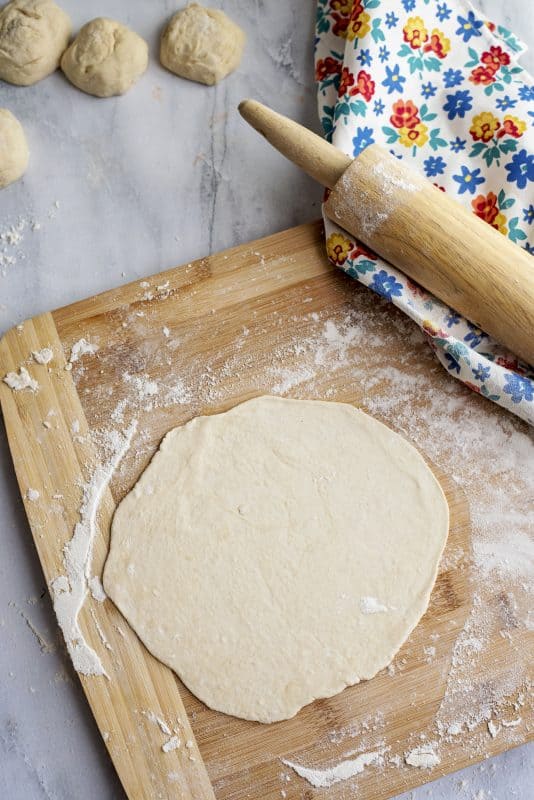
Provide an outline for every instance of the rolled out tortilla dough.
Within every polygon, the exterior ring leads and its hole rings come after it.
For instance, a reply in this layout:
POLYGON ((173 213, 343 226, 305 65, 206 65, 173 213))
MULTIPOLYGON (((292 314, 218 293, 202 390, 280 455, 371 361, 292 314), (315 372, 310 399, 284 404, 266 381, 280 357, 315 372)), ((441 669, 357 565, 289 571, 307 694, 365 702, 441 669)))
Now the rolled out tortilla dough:
POLYGON ((113 519, 111 547, 104 574, 104 588, 152 653, 176 672, 190 690, 211 708, 246 719, 271 722, 288 718, 314 699, 332 696, 347 686, 372 677, 390 661, 425 612, 448 533, 448 506, 441 487, 421 455, 405 440, 366 414, 347 404, 262 397, 242 404, 223 414, 197 418, 169 432, 137 484, 120 504, 113 519))

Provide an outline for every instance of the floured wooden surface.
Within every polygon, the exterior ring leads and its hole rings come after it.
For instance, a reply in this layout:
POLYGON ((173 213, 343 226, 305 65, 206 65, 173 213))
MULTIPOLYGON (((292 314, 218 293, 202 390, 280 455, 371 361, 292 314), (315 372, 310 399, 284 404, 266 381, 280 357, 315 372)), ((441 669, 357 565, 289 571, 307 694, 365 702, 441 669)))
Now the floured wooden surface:
MULTIPOLYGON (((453 510, 453 528, 429 611, 389 669, 370 682, 308 707, 291 720, 267 727, 210 712, 148 656, 111 605, 89 596, 81 613, 82 627, 110 677, 83 677, 84 686, 121 778, 140 748, 149 772, 159 769, 158 796, 176 796, 182 768, 196 766, 175 718, 176 697, 167 676, 182 698, 217 798, 354 797, 384 798, 533 737, 529 689, 533 657, 532 635, 534 448, 528 428, 463 387, 441 370, 419 330, 403 315, 326 263, 318 226, 305 226, 45 315, 6 336, 0 355, 2 374, 24 367, 40 385, 38 392, 1 387, 0 394, 22 491, 40 492, 26 506, 48 581, 60 574, 61 546, 70 540, 82 501, 79 483, 92 480, 88 464, 96 453, 107 464, 116 439, 136 425, 131 445, 111 478, 110 489, 115 503, 129 490, 168 429, 200 413, 216 413, 250 397, 265 393, 353 402, 407 437, 435 466, 453 510), (146 662, 155 687, 163 679, 169 693, 155 692, 156 707, 150 707, 150 693, 137 703, 131 647, 146 662), (119 720, 104 722, 96 696, 117 686, 116 703, 126 680, 131 691, 119 720), (51 464, 67 446, 76 449, 81 477, 53 468, 54 482, 44 480, 51 464), (56 358, 45 366, 31 361, 30 351, 52 347, 56 358), (30 477, 28 459, 17 458, 17 448, 26 442, 26 451, 41 453, 30 477), (99 349, 71 361, 72 347, 82 339, 99 349), (57 517, 63 520, 60 533, 48 524, 57 517)), ((106 512, 96 533, 93 572, 97 577, 105 556, 111 496, 104 497, 106 512)))

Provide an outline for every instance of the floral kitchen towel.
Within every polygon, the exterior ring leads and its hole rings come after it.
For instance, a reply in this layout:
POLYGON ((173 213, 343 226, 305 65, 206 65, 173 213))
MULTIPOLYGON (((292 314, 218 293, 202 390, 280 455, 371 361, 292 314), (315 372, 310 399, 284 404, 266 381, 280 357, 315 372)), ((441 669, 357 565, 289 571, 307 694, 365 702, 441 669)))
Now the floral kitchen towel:
MULTIPOLYGON (((509 32, 486 21, 463 0, 318 0, 315 51, 315 64, 320 116, 326 137, 349 156, 356 156, 366 147, 375 142, 387 147, 395 156, 408 160, 441 190, 446 191, 519 246, 534 253, 534 80, 516 61, 524 46, 509 32)), ((334 264, 399 307, 420 325, 444 367, 472 389, 534 425, 534 368, 521 362, 483 332, 363 246, 326 218, 327 253, 334 264)))

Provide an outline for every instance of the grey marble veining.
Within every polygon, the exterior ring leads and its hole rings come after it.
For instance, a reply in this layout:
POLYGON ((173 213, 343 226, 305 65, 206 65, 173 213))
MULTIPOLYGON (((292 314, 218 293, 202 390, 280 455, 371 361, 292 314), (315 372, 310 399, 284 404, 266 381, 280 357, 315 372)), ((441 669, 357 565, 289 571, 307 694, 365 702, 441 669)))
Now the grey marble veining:
MULTIPOLYGON (((35 314, 192 259, 318 217, 322 190, 298 170, 287 163, 241 122, 235 110, 239 100, 250 95, 318 130, 312 74, 313 0, 225 0, 211 4, 225 8, 245 29, 250 39, 241 70, 214 90, 176 79, 158 65, 156 44, 161 24, 180 4, 166 0, 110 0, 94 3, 59 0, 78 27, 90 17, 103 13, 129 24, 150 42, 150 69, 137 86, 124 97, 98 101, 74 89, 57 73, 35 87, 21 89, 0 84, 0 106, 9 107, 23 122, 31 146, 31 163, 25 179, 0 194, 0 232, 21 219, 27 223, 19 243, 8 250, 14 261, 0 278, 0 332, 35 314)), ((7 800, 118 800, 124 796, 73 671, 58 644, 57 628, 15 482, 4 430, 0 428, 0 798, 7 800), (43 653, 24 616, 55 646, 54 652, 43 653)), ((404 796, 415 800, 464 798, 482 800, 533 800, 534 770, 532 747, 523 747, 404 796)), ((534 25, 531 0, 484 0, 480 4, 490 18, 507 24, 534 47, 534 25)), ((534 73, 534 56, 526 54, 522 61, 534 73)))

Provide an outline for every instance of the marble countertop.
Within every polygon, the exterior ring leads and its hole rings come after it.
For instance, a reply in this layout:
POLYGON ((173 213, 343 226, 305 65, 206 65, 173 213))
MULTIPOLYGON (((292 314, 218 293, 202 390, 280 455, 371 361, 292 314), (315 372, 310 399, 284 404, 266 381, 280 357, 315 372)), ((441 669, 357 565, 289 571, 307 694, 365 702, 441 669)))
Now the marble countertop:
MULTIPOLYGON (((8 249, 10 263, 0 261, 0 334, 15 324, 38 313, 213 252, 318 217, 322 190, 268 147, 242 123, 235 110, 239 100, 250 95, 318 130, 312 79, 313 0, 273 1, 229 0, 211 3, 225 9, 244 26, 250 40, 241 70, 214 90, 177 79, 162 69, 155 56, 160 25, 180 5, 166 0, 110 0, 99 4, 60 0, 77 29, 90 15, 104 14, 127 23, 149 41, 152 56, 147 74, 133 90, 120 99, 96 100, 76 90, 57 73, 36 86, 24 89, 0 85, 0 106, 9 107, 23 122, 31 147, 31 165, 24 179, 0 194, 0 233, 18 224, 20 240, 8 249)), ((124 796, 70 664, 59 646, 43 652, 30 624, 52 645, 57 641, 57 627, 16 485, 4 430, 0 423, 0 531, 2 555, 0 562, 0 797, 10 800, 96 800, 113 800, 124 796)), ((532 800, 534 781, 534 747, 525 746, 406 795, 414 800, 463 798, 477 800, 532 800)), ((534 48, 534 22, 530 0, 485 0, 479 4, 491 19, 506 24, 534 48)), ((522 62, 534 73, 534 54, 527 54, 522 62)))

